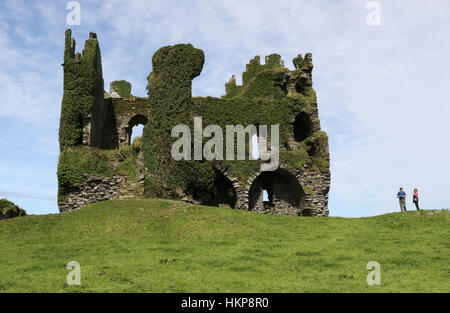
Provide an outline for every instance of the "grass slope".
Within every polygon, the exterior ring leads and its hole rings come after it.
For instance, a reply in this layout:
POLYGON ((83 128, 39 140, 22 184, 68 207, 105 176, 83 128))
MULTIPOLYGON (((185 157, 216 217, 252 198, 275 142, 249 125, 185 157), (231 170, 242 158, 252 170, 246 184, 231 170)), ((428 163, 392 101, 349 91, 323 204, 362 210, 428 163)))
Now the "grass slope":
POLYGON ((94 204, 80 211, 58 215, 30 216, 0 221, 0 292, 450 292, 450 213, 446 211, 430 211, 399 213, 360 219, 294 217, 265 215, 228 209, 194 206, 180 202, 160 200, 139 200, 133 201, 111 201, 94 204), (66 283, 67 263, 74 260, 81 264, 81 286, 68 287, 66 283), (381 265, 381 286, 368 286, 365 279, 369 272, 366 268, 368 261, 378 261, 381 265))

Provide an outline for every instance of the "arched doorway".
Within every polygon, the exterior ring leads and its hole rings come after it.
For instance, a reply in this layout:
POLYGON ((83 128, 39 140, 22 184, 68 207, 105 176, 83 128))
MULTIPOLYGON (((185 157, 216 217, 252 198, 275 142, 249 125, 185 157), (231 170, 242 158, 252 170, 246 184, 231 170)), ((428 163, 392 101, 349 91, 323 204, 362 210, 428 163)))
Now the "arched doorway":
POLYGON ((253 182, 249 191, 249 210, 262 212, 270 210, 274 213, 289 215, 299 215, 301 211, 305 195, 301 186, 296 177, 286 170, 280 168, 276 171, 272 172, 262 172, 253 182))
POLYGON ((210 206, 223 207, 236 208, 237 202, 237 193, 232 183, 229 178, 216 168, 214 168, 215 176, 213 184, 213 188, 207 191, 205 190, 199 190, 194 187, 188 188, 187 193, 191 195, 194 201, 198 202, 200 204, 210 206))
POLYGON ((211 200, 209 201, 209 205, 214 206, 224 206, 232 208, 236 208, 237 198, 237 194, 235 189, 229 178, 225 176, 222 172, 216 169, 216 176, 214 182, 214 190, 211 196, 211 200))
POLYGON ((143 115, 139 114, 134 116, 129 121, 127 129, 126 128, 127 137, 126 141, 127 145, 131 145, 132 144, 132 140, 137 136, 142 136, 142 132, 144 127, 147 123, 148 122, 148 118, 143 115))

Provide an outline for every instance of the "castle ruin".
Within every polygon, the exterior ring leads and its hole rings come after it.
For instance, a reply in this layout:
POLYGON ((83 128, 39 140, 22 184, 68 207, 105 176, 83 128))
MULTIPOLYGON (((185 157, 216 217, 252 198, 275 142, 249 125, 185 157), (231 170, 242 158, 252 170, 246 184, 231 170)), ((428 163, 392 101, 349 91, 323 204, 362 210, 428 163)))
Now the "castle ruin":
POLYGON ((177 199, 197 204, 228 207, 250 211, 299 216, 328 216, 328 195, 330 184, 328 137, 321 129, 315 93, 312 87, 312 54, 300 55, 293 59, 294 71, 287 69, 278 54, 266 56, 265 64, 261 64, 259 55, 251 60, 242 76, 242 85, 237 85, 234 76, 225 85, 225 95, 220 98, 208 97, 192 97, 191 90, 192 80, 201 73, 205 57, 203 51, 187 44, 163 47, 154 54, 152 60, 153 69, 148 78, 148 98, 134 97, 131 92, 131 84, 125 81, 111 82, 109 92, 104 91, 101 56, 97 34, 91 33, 81 53, 76 53, 76 43, 67 29, 65 41, 64 64, 64 93, 62 102, 59 135, 61 153, 58 166, 58 204, 61 212, 76 210, 87 204, 108 199, 151 198, 177 199), (171 137, 171 127, 180 124, 192 126, 195 116, 202 117, 204 125, 220 125, 224 130, 226 125, 280 125, 280 167, 274 172, 260 172, 261 160, 217 161, 175 161, 170 155, 171 144, 177 139, 171 137), (142 140, 132 143, 132 128, 137 125, 145 125, 142 140))

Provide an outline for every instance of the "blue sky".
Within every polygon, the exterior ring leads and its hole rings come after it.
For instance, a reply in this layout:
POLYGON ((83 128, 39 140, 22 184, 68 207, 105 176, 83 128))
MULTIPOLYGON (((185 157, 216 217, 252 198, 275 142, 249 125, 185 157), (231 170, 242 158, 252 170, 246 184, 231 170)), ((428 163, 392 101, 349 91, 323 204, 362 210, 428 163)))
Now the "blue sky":
MULTIPOLYGON (((450 89, 450 2, 445 0, 416 1, 412 0, 379 1, 381 9, 381 26, 368 26, 366 0, 328 1, 323 0, 309 1, 292 0, 278 1, 236 1, 232 0, 162 1, 85 1, 81 0, 81 26, 70 26, 77 41, 77 52, 81 50, 91 30, 97 33, 102 52, 105 89, 109 91, 109 81, 124 79, 133 83, 133 95, 145 96, 146 76, 151 72, 151 56, 160 46, 189 42, 205 51, 206 61, 202 74, 193 81, 193 96, 221 96, 224 92, 224 84, 234 73, 239 78, 247 62, 256 55, 280 54, 288 67, 293 68, 291 59, 300 53, 312 52, 314 65, 313 86, 317 93, 322 129, 328 133, 330 142, 332 181, 329 206, 331 215, 349 217, 371 216, 399 210, 395 194, 401 185, 410 193, 415 186, 421 192, 421 205, 426 208, 450 208, 448 188, 450 147, 449 143, 450 89)), ((32 214, 57 213, 56 195, 57 191, 56 172, 58 153, 58 128, 62 89, 62 64, 68 1, 38 1, 2 0, 0 4, 0 95, 0 196, 10 199, 32 214)))

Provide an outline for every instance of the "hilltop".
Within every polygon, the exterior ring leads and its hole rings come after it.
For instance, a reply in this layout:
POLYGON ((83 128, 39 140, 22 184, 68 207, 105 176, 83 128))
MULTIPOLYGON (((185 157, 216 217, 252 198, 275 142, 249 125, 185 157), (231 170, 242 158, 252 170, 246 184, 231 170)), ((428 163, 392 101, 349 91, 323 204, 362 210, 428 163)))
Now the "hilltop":
POLYGON ((150 199, 146 200, 109 201, 96 203, 76 212, 41 216, 28 216, 0 221, 0 265, 0 292, 450 292, 450 213, 446 211, 427 211, 389 214, 370 218, 339 218, 295 217, 260 214, 224 208, 197 206, 175 201, 150 199), (67 265, 71 260, 81 263, 81 286, 68 287, 66 283, 67 265), (378 261, 381 266, 381 286, 368 286, 365 279, 369 271, 366 267, 369 261, 378 261))

